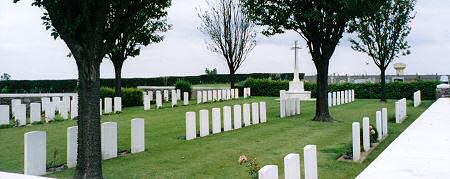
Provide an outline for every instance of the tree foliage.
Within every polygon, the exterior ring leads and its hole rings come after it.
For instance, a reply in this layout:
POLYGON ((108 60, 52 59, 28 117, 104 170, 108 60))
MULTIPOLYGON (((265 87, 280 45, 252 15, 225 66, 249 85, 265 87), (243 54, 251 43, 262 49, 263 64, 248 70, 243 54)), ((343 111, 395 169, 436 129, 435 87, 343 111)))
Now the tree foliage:
POLYGON ((266 27, 262 34, 269 35, 283 33, 288 30, 292 30, 298 33, 306 42, 313 61, 316 67, 317 73, 318 94, 316 104, 316 114, 314 120, 325 121, 331 121, 332 119, 329 113, 327 96, 328 88, 328 71, 329 61, 333 54, 348 25, 349 21, 355 18, 373 14, 385 0, 242 0, 246 11, 257 24, 266 27))
POLYGON ((232 88, 234 85, 234 79, 233 77, 235 73, 244 62, 256 45, 256 37, 257 35, 256 26, 243 11, 243 10, 238 0, 220 0, 216 1, 207 1, 209 9, 198 13, 201 23, 199 30, 208 37, 207 44, 209 50, 222 56, 223 56, 229 69, 231 76, 231 81, 230 81, 232 88))
MULTIPOLYGON (((409 24, 414 17, 413 13, 415 4, 415 0, 389 0, 387 3, 380 7, 379 11, 373 15, 363 17, 356 19, 350 23, 349 31, 356 33, 356 38, 351 38, 352 48, 356 51, 364 53, 371 57, 376 65, 381 70, 381 79, 383 84, 383 88, 385 88, 385 71, 394 59, 402 55, 406 55, 411 54, 409 50, 410 46, 408 43, 407 38, 411 30, 409 24)), ((382 101, 386 101, 386 90, 382 89, 382 101)))

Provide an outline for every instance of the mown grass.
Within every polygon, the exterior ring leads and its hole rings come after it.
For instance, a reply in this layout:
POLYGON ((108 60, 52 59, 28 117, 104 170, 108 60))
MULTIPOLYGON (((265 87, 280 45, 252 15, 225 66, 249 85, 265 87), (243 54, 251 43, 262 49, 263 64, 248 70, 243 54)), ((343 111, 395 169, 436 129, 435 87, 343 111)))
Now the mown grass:
MULTIPOLYGON (((245 168, 237 162, 240 155, 245 155, 256 159, 260 166, 274 164, 279 166, 280 178, 283 174, 283 157, 290 153, 298 153, 303 154, 303 147, 309 144, 317 145, 319 177, 324 179, 333 178, 345 179, 353 178, 367 166, 377 156, 433 102, 425 100, 421 107, 413 109, 408 103, 408 118, 401 124, 393 124, 393 99, 387 103, 381 103, 376 100, 358 100, 353 103, 330 108, 336 122, 328 123, 310 121, 314 116, 315 102, 302 102, 302 115, 283 119, 279 119, 279 105, 275 98, 269 97, 253 97, 253 98, 207 104, 184 106, 173 108, 167 107, 159 110, 143 111, 142 107, 126 108, 121 114, 102 116, 102 122, 113 121, 118 122, 118 143, 119 151, 130 150, 130 121, 134 118, 145 118, 146 151, 109 160, 103 162, 103 173, 105 178, 249 178, 245 168), (237 104, 249 103, 256 101, 267 101, 268 123, 261 124, 189 141, 184 141, 185 129, 185 112, 237 104), (338 161, 336 160, 346 149, 351 142, 351 123, 355 121, 362 121, 363 116, 369 116, 372 124, 375 120, 375 112, 383 107, 388 107, 390 121, 389 126, 389 135, 368 157, 362 164, 338 161)), ((47 132, 47 163, 64 164, 66 159, 66 128, 77 124, 75 120, 47 124, 7 129, 0 129, 0 171, 23 173, 23 134, 30 131, 42 130, 47 132), (56 159, 54 156, 56 150, 56 159)), ((69 178, 74 174, 74 169, 66 169, 60 172, 49 174, 50 177, 69 178)))

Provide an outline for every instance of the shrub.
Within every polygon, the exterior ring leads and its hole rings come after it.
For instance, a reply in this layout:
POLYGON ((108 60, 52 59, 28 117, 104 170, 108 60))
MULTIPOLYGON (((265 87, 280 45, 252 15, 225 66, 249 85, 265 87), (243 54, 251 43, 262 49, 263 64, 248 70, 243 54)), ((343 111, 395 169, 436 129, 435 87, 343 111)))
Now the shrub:
MULTIPOLYGON (((124 107, 141 106, 143 103, 143 91, 139 89, 135 88, 122 88, 122 104, 124 107)), ((112 88, 105 87, 101 87, 100 93, 100 97, 103 98, 107 97, 114 98, 115 96, 115 90, 112 88)))
POLYGON ((182 94, 185 92, 188 92, 189 93, 189 97, 191 96, 192 86, 193 85, 189 82, 184 80, 177 80, 175 84, 175 88, 178 89, 180 89, 182 94))
MULTIPOLYGON (((434 100, 436 93, 436 86, 440 83, 437 81, 419 81, 415 82, 395 82, 387 83, 386 87, 387 89, 387 99, 399 99, 403 98, 412 99, 414 92, 418 90, 422 90, 422 99, 427 100, 434 100)), ((288 90, 289 86, 289 81, 278 80, 260 79, 247 79, 245 82, 243 87, 250 87, 252 90, 252 96, 279 96, 279 90, 288 90)), ((369 83, 359 84, 346 83, 342 84, 329 84, 329 92, 338 91, 350 89, 354 89, 356 97, 362 99, 379 99, 381 96, 381 83, 369 83)), ((304 86, 306 91, 311 91, 312 98, 317 96, 315 83, 305 83, 304 86)))

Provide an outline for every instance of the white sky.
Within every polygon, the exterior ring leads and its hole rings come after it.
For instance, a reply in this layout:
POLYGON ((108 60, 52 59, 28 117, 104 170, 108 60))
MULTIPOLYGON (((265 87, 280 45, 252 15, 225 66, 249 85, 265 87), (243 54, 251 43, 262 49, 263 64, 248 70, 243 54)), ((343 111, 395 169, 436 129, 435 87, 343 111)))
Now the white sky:
MULTIPOLYGON (((77 70, 74 60, 66 57, 69 51, 61 39, 54 40, 45 29, 40 18, 43 10, 30 6, 32 0, 23 0, 16 4, 12 3, 13 0, 0 0, 0 73, 10 73, 13 79, 72 79, 77 78, 77 70)), ((208 51, 204 42, 205 38, 198 30, 199 21, 197 15, 197 8, 205 5, 204 0, 172 0, 172 5, 169 11, 168 21, 174 28, 164 35, 166 41, 143 48, 140 56, 126 61, 123 68, 123 77, 152 77, 173 75, 178 76, 203 74, 205 68, 217 68, 220 73, 228 73, 227 68, 220 57, 208 51)), ((413 29, 409 39, 412 46, 412 54, 397 60, 407 64, 406 74, 450 74, 450 61, 448 57, 450 53, 450 1, 434 0, 419 0, 416 7, 417 15, 412 24, 413 29)), ((268 37, 262 35, 258 36, 258 44, 238 73, 268 73, 293 72, 293 51, 289 50, 295 40, 299 40, 304 47, 304 42, 299 35, 293 32, 288 32, 285 34, 268 37)), ((348 36, 345 36, 337 48, 330 65, 330 73, 347 74, 378 74, 378 70, 371 60, 365 55, 355 52, 349 47, 348 36)), ((300 51, 300 70, 308 75, 316 74, 316 72, 307 49, 300 51)), ((105 59, 101 67, 101 78, 114 78, 114 73, 112 63, 105 59)), ((388 73, 393 75, 394 71, 391 66, 388 73)))

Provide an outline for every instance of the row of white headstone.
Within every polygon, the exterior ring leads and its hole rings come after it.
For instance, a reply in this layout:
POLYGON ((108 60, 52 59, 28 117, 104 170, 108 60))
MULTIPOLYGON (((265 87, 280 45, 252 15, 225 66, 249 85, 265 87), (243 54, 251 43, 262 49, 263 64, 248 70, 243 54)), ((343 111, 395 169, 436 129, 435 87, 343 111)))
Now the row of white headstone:
POLYGON ((108 98, 100 99, 100 114, 106 114, 117 113, 122 111, 122 98, 120 97, 116 97, 112 98, 106 97, 108 98), (104 101, 104 105, 103 103, 104 101), (114 103, 114 107, 113 105, 114 103))
MULTIPOLYGON (((241 129, 243 121, 245 127, 261 123, 265 123, 267 121, 266 106, 265 102, 255 103, 250 104, 243 104, 243 111, 240 105, 233 105, 233 118, 234 116, 233 127, 232 124, 232 117, 231 106, 223 106, 223 116, 220 108, 213 108, 212 111, 211 124, 212 122, 212 134, 222 133, 222 118, 223 120, 223 131, 229 131, 235 129, 241 129)), ((196 112, 186 112, 186 140, 191 140, 196 138, 197 134, 196 125, 197 127, 196 112)), ((210 133, 210 117, 208 109, 204 109, 199 111, 199 117, 200 137, 208 136, 210 133)))
POLYGON ((355 101, 355 94, 354 90, 343 90, 345 91, 329 92, 328 95, 328 105, 329 107, 336 106, 343 104, 351 103, 351 102, 355 101))
POLYGON ((421 104, 421 91, 419 90, 420 91, 416 91, 413 95, 414 108, 415 107, 419 107, 421 104))
MULTIPOLYGON (((382 110, 380 111, 376 111, 376 125, 375 127, 378 133, 377 140, 380 141, 385 138, 388 134, 388 119, 387 108, 382 108, 382 110)), ((352 143, 353 161, 358 162, 361 158, 361 143, 360 145, 361 138, 361 134, 360 123, 358 122, 353 122, 352 125, 352 143)), ((370 122, 369 117, 365 117, 363 118, 362 133, 363 149, 366 153, 367 152, 369 151, 371 147, 370 140, 371 131, 370 126, 370 122)))
POLYGON ((224 101, 234 99, 238 99, 239 97, 239 90, 237 89, 218 89, 214 90, 198 90, 197 93, 197 104, 199 104, 209 102, 224 101))
MULTIPOLYGON (((24 134, 24 175, 46 175, 46 148, 47 136, 45 131, 32 131, 24 134)), ((106 122, 101 124, 101 147, 102 159, 104 160, 117 157, 117 122, 106 122)), ((145 149, 145 140, 144 119, 139 118, 131 120, 131 153, 143 152, 145 149)), ((77 153, 78 145, 77 141, 78 137, 78 126, 75 126, 67 128, 67 165, 69 169, 77 166, 77 153)))
POLYGON ((407 102, 406 97, 395 102, 395 115, 396 123, 402 123, 407 117, 407 102))
MULTIPOLYGON (((304 147, 304 179, 318 179, 317 160, 317 156, 316 145, 308 145, 304 147)), ((300 159, 300 155, 297 153, 292 153, 284 156, 284 173, 285 179, 302 179, 301 174, 300 167, 301 169, 300 159)), ((258 172, 259 179, 278 179, 278 165, 267 165, 262 167, 258 172)))
POLYGON ((280 90, 280 118, 283 118, 291 116, 298 115, 301 113, 300 104, 300 98, 297 98, 293 97, 286 93, 286 90, 280 90))
MULTIPOLYGON (((156 103, 156 107, 157 109, 162 108, 163 102, 163 98, 164 100, 164 101, 168 102, 169 96, 169 92, 168 90, 164 90, 162 95, 160 90, 156 91, 156 98, 155 96, 156 103)), ((146 111, 151 109, 151 101, 153 101, 154 100, 153 91, 143 92, 143 102, 144 110, 146 110, 146 111)), ((181 89, 171 90, 171 103, 172 107, 176 107, 179 99, 180 101, 181 99, 181 89)), ((184 91, 183 95, 184 105, 188 105, 189 101, 189 93, 184 91)))
MULTIPOLYGON (((69 110, 70 112, 70 118, 73 119, 78 116, 78 98, 74 95, 71 100, 70 96, 64 96, 62 102, 59 97, 53 97, 52 100, 46 97, 41 99, 41 103, 30 103, 29 119, 29 123, 40 122, 42 121, 42 112, 44 112, 45 121, 48 122, 54 120, 56 111, 58 111, 63 119, 69 119, 69 110)), ((17 121, 19 126, 23 126, 27 124, 27 104, 21 104, 21 99, 12 99, 11 102, 11 112, 14 119, 13 123, 17 121)), ((0 105, 0 125, 5 125, 10 124, 10 120, 11 118, 10 113, 10 109, 9 105, 0 105)))

